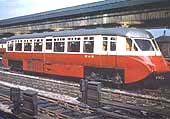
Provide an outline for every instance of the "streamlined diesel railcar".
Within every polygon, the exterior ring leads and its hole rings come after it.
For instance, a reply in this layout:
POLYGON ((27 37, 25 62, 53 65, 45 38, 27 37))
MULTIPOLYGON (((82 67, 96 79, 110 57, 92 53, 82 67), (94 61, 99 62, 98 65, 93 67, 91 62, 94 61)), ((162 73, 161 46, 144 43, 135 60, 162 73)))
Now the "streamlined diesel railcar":
POLYGON ((24 71, 40 73, 69 77, 86 78, 90 80, 100 80, 112 82, 122 84, 120 83, 127 84, 136 83, 142 81, 148 77, 152 75, 165 73, 169 71, 169 68, 161 53, 157 44, 152 35, 147 31, 141 29, 129 28, 97 28, 95 29, 90 29, 70 30, 54 32, 49 32, 29 34, 19 35, 13 36, 8 38, 6 51, 3 57, 2 62, 4 67, 9 67, 13 69, 19 69, 24 71))
MULTIPOLYGON (((6 39, 2 38, 0 39, 0 62, 1 62, 3 54, 6 52, 6 39)), ((1 63, 0 63, 1 64, 1 63)))

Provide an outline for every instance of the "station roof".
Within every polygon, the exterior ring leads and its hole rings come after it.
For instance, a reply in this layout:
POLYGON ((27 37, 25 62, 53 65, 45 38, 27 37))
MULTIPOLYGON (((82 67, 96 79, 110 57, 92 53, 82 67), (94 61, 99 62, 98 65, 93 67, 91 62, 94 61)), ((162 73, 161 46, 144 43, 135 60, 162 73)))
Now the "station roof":
MULTIPOLYGON (((110 11, 114 12, 119 9, 120 11, 122 8, 126 8, 133 9, 135 5, 136 6, 150 5, 151 4, 158 3, 158 4, 165 1, 170 1, 168 0, 103 0, 105 1, 101 1, 87 4, 76 6, 60 9, 50 11, 46 12, 38 13, 36 14, 28 15, 17 17, 1 20, 0 21, 0 26, 5 26, 15 24, 25 23, 32 22, 44 21, 46 20, 60 18, 71 18, 69 17, 74 16, 78 15, 81 16, 86 14, 90 14, 101 13, 105 11, 110 11)), ((139 7, 135 7, 135 9, 137 8, 139 7)))
POLYGON ((135 36, 135 38, 153 38, 153 37, 150 32, 140 29, 132 28, 126 28, 120 27, 118 28, 104 28, 88 29, 71 30, 70 30, 54 32, 35 33, 31 34, 16 35, 9 38, 7 39, 9 40, 18 39, 22 39, 37 38, 41 38, 53 36, 51 37, 69 37, 78 36, 95 35, 107 35, 122 36, 129 37, 131 38, 135 36))

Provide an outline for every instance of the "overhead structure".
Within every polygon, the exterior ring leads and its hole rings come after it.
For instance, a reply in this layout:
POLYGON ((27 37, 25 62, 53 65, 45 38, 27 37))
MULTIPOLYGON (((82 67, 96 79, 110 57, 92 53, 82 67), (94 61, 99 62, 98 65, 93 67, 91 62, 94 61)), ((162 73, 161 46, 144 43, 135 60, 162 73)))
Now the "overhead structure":
POLYGON ((45 12, 29 15, 0 20, 0 34, 5 34, 10 33, 17 34, 37 32, 51 31, 55 31, 69 29, 87 28, 102 27, 113 27, 117 26, 132 27, 150 28, 151 27, 169 27, 170 25, 170 1, 168 0, 103 0, 105 1, 96 2, 77 6, 71 7, 45 12))

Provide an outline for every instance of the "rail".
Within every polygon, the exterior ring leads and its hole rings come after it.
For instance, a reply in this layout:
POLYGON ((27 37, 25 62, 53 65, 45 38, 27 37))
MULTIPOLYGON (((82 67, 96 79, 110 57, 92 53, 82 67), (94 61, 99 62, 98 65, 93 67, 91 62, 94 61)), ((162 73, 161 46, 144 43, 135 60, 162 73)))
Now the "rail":
MULTIPOLYGON (((114 110, 113 107, 117 109, 118 108, 123 108, 123 110, 130 110, 130 112, 136 110, 142 111, 152 113, 159 115, 163 115, 169 117, 170 117, 170 109, 169 111, 170 104, 170 100, 165 98, 166 97, 156 97, 149 95, 145 95, 133 93, 130 93, 126 91, 114 90, 110 89, 102 88, 101 95, 101 101, 102 107, 106 107, 104 106, 109 104, 110 110, 114 110)), ((33 88, 51 92, 54 93, 58 93, 63 95, 67 95, 75 97, 80 97, 79 84, 71 83, 63 81, 58 81, 49 79, 39 78, 21 74, 10 73, 8 72, 0 71, 0 80, 1 79, 0 84, 1 82, 5 83, 4 82, 12 83, 19 86, 20 85, 24 85, 28 87, 32 87, 33 88)), ((48 96, 48 102, 55 103, 61 105, 62 108, 63 104, 65 108, 69 110, 71 109, 70 113, 74 112, 74 111, 82 114, 91 114, 101 112, 101 108, 99 109, 92 109, 92 108, 77 104, 64 101, 59 101, 51 97, 49 98, 48 96)), ((50 110, 48 114, 47 113, 47 108, 40 107, 39 110, 40 112, 44 112, 42 113, 51 116, 49 117, 58 116, 57 118, 65 118, 62 113, 61 112, 61 116, 58 112, 52 111, 50 110)), ((101 117, 105 116, 110 117, 113 113, 107 115, 105 112, 107 110, 103 109, 102 108, 103 112, 102 115, 98 115, 98 117, 101 116, 101 117)), ((46 100, 47 96, 41 95, 42 100, 46 100)), ((92 116, 96 117, 97 116, 91 115, 92 116)))

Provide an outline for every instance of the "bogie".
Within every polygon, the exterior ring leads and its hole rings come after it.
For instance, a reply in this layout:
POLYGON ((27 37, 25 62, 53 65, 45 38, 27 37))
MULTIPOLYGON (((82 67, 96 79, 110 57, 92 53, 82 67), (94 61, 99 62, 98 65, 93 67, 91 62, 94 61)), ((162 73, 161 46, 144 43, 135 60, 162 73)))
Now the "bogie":
POLYGON ((84 72, 85 71, 84 75, 85 73, 85 78, 87 78, 89 80, 107 81, 117 83, 122 83, 120 84, 124 83, 124 74, 123 70, 119 69, 109 68, 103 68, 89 67, 85 67, 85 68, 84 72))
POLYGON ((8 66, 9 66, 11 70, 17 70, 21 71, 23 67, 22 61, 12 60, 8 60, 8 66))

